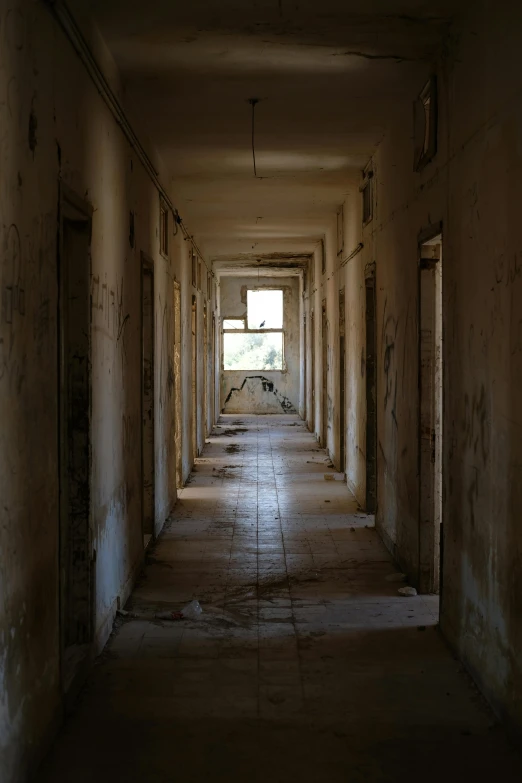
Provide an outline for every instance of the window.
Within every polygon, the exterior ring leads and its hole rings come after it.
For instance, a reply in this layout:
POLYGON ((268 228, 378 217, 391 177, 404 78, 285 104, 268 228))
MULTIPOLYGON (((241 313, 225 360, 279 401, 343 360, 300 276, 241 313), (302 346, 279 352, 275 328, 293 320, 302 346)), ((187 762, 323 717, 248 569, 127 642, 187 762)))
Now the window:
POLYGON ((321 270, 323 275, 325 274, 326 270, 326 261, 325 240, 321 238, 321 246, 320 250, 321 254, 321 270))
POLYGON ((212 280, 210 272, 208 272, 207 275, 207 297, 209 301, 212 299, 212 280))
POLYGON ((255 371, 284 370, 283 289, 255 289, 247 291, 247 311, 246 318, 228 317, 223 318, 223 370, 255 371))
POLYGON ((362 196, 362 218, 363 226, 367 225, 373 218, 373 171, 368 169, 363 172, 363 183, 360 189, 362 196))
POLYGON ((160 199, 160 226, 159 231, 160 237, 160 251, 163 256, 167 256, 168 254, 168 208, 163 199, 160 199))
POLYGON ((341 206, 337 213, 337 255, 342 255, 344 248, 344 210, 342 206, 341 206))
POLYGON ((197 285, 197 260, 196 255, 193 249, 191 249, 190 254, 192 270, 192 284, 195 288, 197 285))
POLYGON ((202 290, 202 265, 201 260, 198 260, 197 267, 197 286, 198 290, 202 290))
POLYGON ((437 148, 437 86, 436 77, 432 76, 425 85, 414 104, 414 170, 418 172, 435 156, 437 148))

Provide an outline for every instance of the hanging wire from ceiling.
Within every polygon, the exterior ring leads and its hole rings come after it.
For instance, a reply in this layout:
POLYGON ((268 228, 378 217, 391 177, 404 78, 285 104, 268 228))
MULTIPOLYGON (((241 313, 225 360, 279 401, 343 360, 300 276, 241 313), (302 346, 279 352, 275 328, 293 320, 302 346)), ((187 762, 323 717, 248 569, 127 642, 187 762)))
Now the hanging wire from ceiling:
POLYGON ((252 107, 251 120, 251 140, 253 163, 254 175, 257 179, 256 157, 255 154, 255 108, 260 99, 256 98, 250 98, 248 101, 252 107))

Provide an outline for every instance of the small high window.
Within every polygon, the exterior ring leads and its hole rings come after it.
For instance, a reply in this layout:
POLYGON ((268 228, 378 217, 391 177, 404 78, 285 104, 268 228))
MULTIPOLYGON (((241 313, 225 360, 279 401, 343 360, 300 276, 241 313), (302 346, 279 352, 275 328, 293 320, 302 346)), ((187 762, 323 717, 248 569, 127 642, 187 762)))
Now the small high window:
POLYGON ((193 287, 197 287, 197 258, 195 253, 193 249, 191 249, 190 252, 191 263, 192 283, 193 287))
POLYGON ((362 218, 363 226, 367 225, 373 218, 373 171, 368 169, 363 172, 363 183, 360 189, 362 196, 362 218))
POLYGON ((337 213, 337 255, 342 255, 344 248, 344 210, 342 205, 337 213))
POLYGON ((160 251, 163 256, 168 256, 168 216, 169 216, 167 204, 160 198, 160 224, 159 229, 160 251))
POLYGON ((223 319, 223 370, 251 371, 284 370, 283 289, 256 289, 247 291, 247 309, 246 318, 236 318, 232 317, 223 319))
POLYGON ((436 77, 432 76, 425 85, 414 103, 414 171, 420 171, 435 156, 437 149, 437 84, 436 77))

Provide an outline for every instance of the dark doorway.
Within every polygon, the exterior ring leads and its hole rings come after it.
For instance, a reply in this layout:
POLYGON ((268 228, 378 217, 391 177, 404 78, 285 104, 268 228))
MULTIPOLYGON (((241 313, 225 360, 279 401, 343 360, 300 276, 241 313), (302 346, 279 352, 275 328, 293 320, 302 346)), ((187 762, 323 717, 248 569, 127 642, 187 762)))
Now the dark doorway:
POLYGON ((341 472, 345 473, 346 461, 345 451, 346 433, 346 398, 345 394, 346 380, 345 349, 345 290, 344 288, 339 291, 339 426, 340 430, 339 449, 339 468, 341 472))
POLYGON ((327 448, 328 416, 328 327, 326 303, 326 298, 322 303, 322 423, 321 444, 323 448, 327 448))
POLYGON ((309 334, 311 358, 310 376, 311 390, 311 407, 309 419, 309 429, 314 433, 315 427, 315 401, 316 397, 315 392, 315 324, 314 311, 312 310, 310 314, 309 334))
POLYGON ((366 310, 366 359, 365 366, 366 388, 366 511, 372 514, 376 513, 377 497, 377 471, 376 467, 377 447, 376 366, 375 290, 375 265, 371 265, 367 273, 365 282, 366 310))
POLYGON ((181 291, 180 284, 174 281, 174 324, 174 402, 175 408, 174 412, 175 428, 175 461, 176 483, 177 488, 183 487, 182 468, 182 410, 181 379, 182 375, 181 368, 181 291))
POLYGON ((142 254, 141 306, 142 314, 141 332, 142 340, 142 387, 141 391, 142 425, 142 528, 144 539, 144 543, 146 547, 154 534, 155 509, 154 416, 154 275, 153 262, 142 254))
POLYGON ((59 297, 59 373, 60 557, 60 592, 61 614, 62 685, 64 693, 72 696, 87 672, 93 635, 94 562, 90 532, 91 482, 91 385, 90 356, 91 334, 90 279, 91 207, 62 187, 59 254, 58 263, 59 297))
POLYGON ((208 358, 209 354, 208 347, 208 329, 207 304, 205 301, 203 304, 203 400, 202 423, 204 438, 206 438, 208 434, 208 400, 209 396, 208 391, 208 382, 209 378, 208 365, 208 358))
POLYGON ((419 426, 419 591, 423 593, 438 593, 440 588, 441 556, 442 502, 442 386, 443 382, 442 343, 442 237, 439 226, 433 237, 420 243, 419 284, 419 387, 420 391, 419 426))
POLYGON ((192 343, 191 347, 192 365, 192 445, 193 459, 195 460, 198 455, 198 443, 197 436, 198 432, 197 419, 197 333, 197 300, 196 295, 192 295, 192 302, 191 325, 192 343))

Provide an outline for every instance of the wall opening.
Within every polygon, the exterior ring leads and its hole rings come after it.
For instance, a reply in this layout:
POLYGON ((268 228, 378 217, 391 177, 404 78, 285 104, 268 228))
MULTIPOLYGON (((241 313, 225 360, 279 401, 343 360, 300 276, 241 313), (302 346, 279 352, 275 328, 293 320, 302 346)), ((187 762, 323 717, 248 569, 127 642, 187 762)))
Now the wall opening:
POLYGON ((208 367, 208 327, 207 304, 205 301, 203 304, 203 415, 202 420, 204 431, 204 437, 206 438, 208 434, 208 429, 207 410, 209 394, 208 393, 208 382, 209 378, 208 367))
POLYGON ((181 365, 181 288, 179 283, 175 281, 173 285, 174 287, 174 406, 175 434, 175 461, 176 483, 177 488, 183 487, 182 466, 182 420, 181 365))
POLYGON ((422 593, 439 593, 441 583, 442 525, 442 391, 443 385, 442 342, 442 237, 439 232, 431 239, 424 241, 420 244, 419 285, 419 388, 420 392, 419 423, 419 589, 422 593))
POLYGON ((141 301, 141 372, 142 376, 141 391, 142 437, 142 456, 141 460, 142 474, 142 528, 145 548, 154 534, 155 508, 154 419, 154 275, 153 262, 142 254, 141 301))
POLYGON ((376 313, 375 298, 375 265, 372 264, 366 273, 365 286, 365 304, 366 344, 366 359, 363 367, 365 372, 366 420, 366 511, 371 514, 376 514, 377 492, 377 406, 376 383, 376 330, 375 317, 376 313))
POLYGON ((346 384, 346 373, 345 336, 345 290, 344 288, 339 291, 339 429, 340 433, 339 450, 339 470, 345 473, 346 461, 345 449, 346 437, 346 396, 345 392, 346 384))
POLYGON ((191 347, 192 367, 192 453, 194 461, 198 455, 198 441, 197 436, 198 432, 197 421, 197 335, 197 298, 194 294, 192 297, 191 330, 192 343, 191 347))
POLYGON ((315 321, 314 312, 312 309, 310 315, 309 335, 311 354, 311 365, 310 369, 311 385, 311 407, 309 421, 309 428, 313 433, 315 430, 315 321))
POLYGON ((321 444, 323 448, 327 448, 328 416, 328 328, 326 298, 322 302, 322 329, 321 333, 322 341, 322 415, 321 444))
POLYGON ((91 216, 90 207, 71 195, 66 197, 62 187, 61 226, 58 266, 59 284, 59 382, 60 546, 60 599, 62 687, 65 694, 72 692, 76 683, 86 675, 93 635, 94 563, 91 551, 90 524, 91 496, 91 372, 90 349, 91 321, 90 298, 90 256, 91 216))

